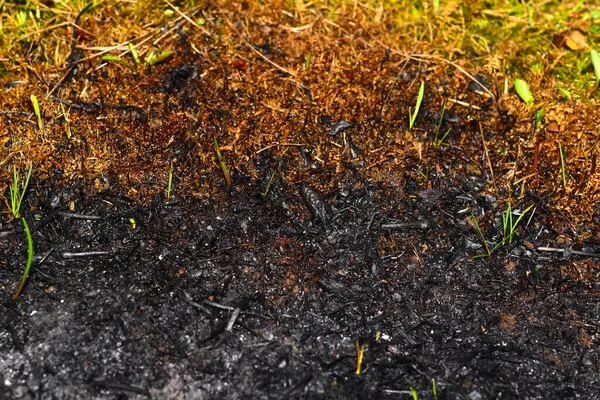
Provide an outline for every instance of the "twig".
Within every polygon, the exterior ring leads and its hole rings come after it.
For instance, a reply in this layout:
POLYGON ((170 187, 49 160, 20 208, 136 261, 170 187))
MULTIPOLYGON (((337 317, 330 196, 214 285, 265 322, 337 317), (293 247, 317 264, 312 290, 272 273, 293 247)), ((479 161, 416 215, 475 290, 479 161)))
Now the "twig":
POLYGON ((403 223, 395 223, 383 224, 381 225, 381 229, 427 229, 431 226, 430 225, 429 221, 425 220, 421 220, 423 221, 418 221, 403 223))
POLYGON ((203 302, 204 303, 212 307, 230 311, 233 311, 237 308, 230 306, 224 305, 210 301, 205 299, 203 302))
POLYGON ((61 253, 61 257, 66 258, 79 258, 97 256, 110 255, 113 253, 109 251, 89 251, 87 252, 65 252, 61 253))
POLYGON ((127 384, 116 382, 112 382, 105 380, 93 380, 90 385, 97 386, 103 388, 110 389, 114 389, 138 394, 143 395, 150 397, 150 393, 147 389, 127 384))
POLYGON ((255 152, 258 154, 271 148, 281 146, 295 146, 299 147, 306 146, 306 144, 298 143, 282 143, 276 142, 261 149, 255 152))
POLYGON ((58 214, 65 217, 77 219, 92 220, 98 220, 102 219, 102 217, 94 215, 88 215, 75 213, 71 213, 59 211, 58 214))
POLYGON ((552 252, 563 253, 564 257, 569 257, 571 254, 589 257, 600 258, 600 253, 596 253, 577 250, 574 250, 570 248, 563 249, 559 248, 543 247, 538 247, 537 250, 539 251, 552 252))
POLYGON ((210 310, 201 304, 198 303, 192 300, 190 296, 185 292, 181 292, 182 298, 185 302, 209 315, 211 314, 210 310))
POLYGON ((239 317, 241 310, 240 308, 235 308, 229 320, 225 329, 227 331, 231 332, 234 324, 238 317, 239 317))

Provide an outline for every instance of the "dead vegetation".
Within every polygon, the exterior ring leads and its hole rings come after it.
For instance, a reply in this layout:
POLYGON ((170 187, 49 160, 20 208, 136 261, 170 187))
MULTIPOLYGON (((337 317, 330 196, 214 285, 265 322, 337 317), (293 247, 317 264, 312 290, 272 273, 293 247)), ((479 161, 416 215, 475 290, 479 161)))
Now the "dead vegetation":
MULTIPOLYGON (((226 192, 225 178, 213 151, 216 138, 234 184, 249 181, 260 192, 272 176, 294 185, 307 182, 329 193, 351 174, 363 174, 366 180, 399 188, 411 181, 425 189, 473 175, 486 177, 484 191, 498 198, 499 214, 507 204, 525 207, 535 201, 537 223, 552 226, 557 232, 570 232, 575 240, 598 239, 594 225, 600 198, 597 161, 597 105, 594 88, 576 92, 586 84, 556 79, 566 68, 560 63, 577 53, 561 44, 549 44, 546 16, 567 12, 563 5, 513 5, 486 10, 478 1, 460 6, 452 2, 435 9, 400 3, 353 2, 343 3, 222 2, 178 3, 135 3, 117 1, 46 3, 32 0, 24 5, 3 2, 0 111, 1 181, 4 189, 9 184, 13 165, 34 164, 34 180, 50 180, 59 183, 81 182, 90 194, 119 185, 129 196, 146 203, 165 190, 172 165, 174 195, 207 197, 226 192), (511 86, 515 77, 525 75, 545 116, 535 130, 532 109, 520 101, 511 86), (143 58, 152 52, 173 50, 175 54, 154 65, 135 64, 132 48, 143 58), (425 97, 414 129, 408 129, 409 112, 414 108, 420 82, 425 82, 425 97), (38 96, 45 125, 39 131, 29 96, 38 96), (536 59, 531 45, 541 43, 552 51, 536 59), (119 57, 133 67, 100 59, 107 54, 119 57), (572 91, 570 101, 557 94, 557 85, 572 91), (344 129, 332 130, 341 120, 348 123, 344 129), (564 152, 564 184, 559 143, 564 152), (436 144, 436 138, 446 133, 444 141, 436 144)), ((596 42, 594 13, 581 9, 581 19, 560 34, 567 40, 576 28, 596 42)))

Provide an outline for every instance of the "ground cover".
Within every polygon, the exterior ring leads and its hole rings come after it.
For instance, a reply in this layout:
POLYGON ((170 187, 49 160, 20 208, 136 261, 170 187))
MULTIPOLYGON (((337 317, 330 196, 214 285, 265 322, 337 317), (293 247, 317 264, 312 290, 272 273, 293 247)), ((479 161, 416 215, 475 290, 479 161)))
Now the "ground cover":
POLYGON ((598 148, 597 81, 590 51, 599 46, 600 15, 587 3, 520 2, 344 2, 310 3, 299 2, 34 2, 1 3, 0 188, 11 212, 0 215, 0 269, 2 320, 0 371, 3 395, 9 398, 372 398, 376 395, 391 398, 593 398, 599 380, 598 321, 598 148), (20 297, 16 293, 24 270, 33 263, 20 297))

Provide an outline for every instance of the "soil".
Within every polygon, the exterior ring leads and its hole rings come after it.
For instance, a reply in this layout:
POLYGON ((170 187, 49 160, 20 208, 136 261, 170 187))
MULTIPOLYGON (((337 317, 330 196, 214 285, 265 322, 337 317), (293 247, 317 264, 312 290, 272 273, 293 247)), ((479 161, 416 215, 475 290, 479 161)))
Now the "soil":
MULTIPOLYGON (((336 27, 321 21, 304 44, 286 28, 286 14, 254 9, 253 23, 235 17, 236 10, 203 8, 208 33, 201 34, 174 25, 170 43, 176 54, 169 61, 133 72, 118 65, 99 67, 98 59, 83 59, 68 76, 57 73, 52 82, 11 86, 18 73, 4 77, 3 108, 20 109, 32 90, 50 90, 65 78, 53 95, 45 98, 47 126, 38 139, 32 121, 13 114, 2 114, 3 146, 14 160, 24 154, 36 164, 21 214, 31 226, 35 251, 33 267, 24 291, 16 301, 11 300, 23 271, 27 246, 21 222, 0 216, 0 356, 0 397, 11 399, 146 399, 330 399, 413 398, 412 389, 423 399, 554 398, 600 398, 600 288, 596 258, 586 254, 600 251, 595 200, 598 196, 595 156, 575 155, 567 188, 551 182, 558 161, 549 129, 533 130, 529 112, 503 101, 494 87, 487 96, 472 90, 471 80, 448 63, 403 56, 378 45, 384 32, 352 30, 352 23, 336 27), (488 255, 482 242, 491 248, 504 240, 502 218, 511 203, 515 219, 524 214, 513 237, 488 255), (416 128, 408 129, 407 122, 421 79, 426 80, 426 93, 416 128), (443 98, 455 96, 477 107, 442 109, 443 98), (292 69, 303 64, 308 46, 314 56, 311 72, 292 69), (173 193, 166 199, 165 182, 171 165, 175 176, 173 193), (60 102, 70 110, 69 124, 61 117, 60 102), (449 136, 438 144, 439 125, 449 136), (219 146, 224 160, 219 164, 213 148, 219 146), (556 247, 561 253, 539 250, 543 246, 556 247), (232 174, 230 188, 224 172, 232 174)), ((102 6, 81 23, 91 30, 111 25, 104 19, 117 18, 112 7, 102 6)), ((583 128, 572 140, 592 140, 594 132, 583 128)), ((577 111, 564 111, 574 122, 577 111)))

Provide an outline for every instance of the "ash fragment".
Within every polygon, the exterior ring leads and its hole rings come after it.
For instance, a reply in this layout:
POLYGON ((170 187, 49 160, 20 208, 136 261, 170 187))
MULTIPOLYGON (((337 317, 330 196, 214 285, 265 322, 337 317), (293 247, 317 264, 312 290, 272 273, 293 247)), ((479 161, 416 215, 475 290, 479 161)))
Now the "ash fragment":
POLYGON ((330 136, 334 136, 340 132, 353 126, 354 125, 341 118, 330 128, 330 129, 328 133, 330 136))
POLYGON ((331 230, 331 221, 333 212, 331 207, 322 194, 310 186, 302 184, 300 187, 300 192, 306 206, 314 219, 320 220, 326 230, 331 230))

